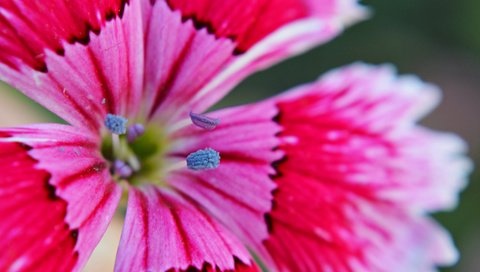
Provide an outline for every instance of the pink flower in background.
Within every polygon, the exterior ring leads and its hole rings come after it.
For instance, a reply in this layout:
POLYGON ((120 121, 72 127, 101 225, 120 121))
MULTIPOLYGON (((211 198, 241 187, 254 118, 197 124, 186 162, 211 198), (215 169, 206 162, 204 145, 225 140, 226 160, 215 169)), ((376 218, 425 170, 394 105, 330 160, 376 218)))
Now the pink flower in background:
POLYGON ((260 103, 204 113, 235 85, 251 73, 331 39, 347 25, 365 16, 365 10, 353 0, 203 0, 189 1, 175 0, 45 1, 5 0, 0 3, 0 79, 15 87, 65 120, 70 125, 46 124, 0 130, 0 249, 0 271, 81 271, 119 206, 126 207, 125 223, 117 256, 115 271, 258 271, 260 263, 271 271, 427 271, 456 262, 457 254, 448 234, 427 213, 453 208, 459 191, 463 188, 469 167, 463 142, 453 135, 431 131, 415 124, 438 102, 439 90, 413 77, 399 77, 391 67, 354 64, 331 72, 314 82, 260 103))

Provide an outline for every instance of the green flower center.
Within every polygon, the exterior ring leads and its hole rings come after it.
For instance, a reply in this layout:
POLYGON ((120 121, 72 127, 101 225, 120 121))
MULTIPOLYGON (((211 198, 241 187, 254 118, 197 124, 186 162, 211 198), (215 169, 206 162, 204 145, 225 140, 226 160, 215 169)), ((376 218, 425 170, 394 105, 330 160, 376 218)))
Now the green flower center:
POLYGON ((133 141, 128 139, 126 134, 120 135, 108 133, 104 133, 101 149, 102 155, 110 164, 110 168, 113 178, 118 182, 125 181, 133 185, 138 185, 146 183, 153 183, 162 186, 166 185, 165 177, 167 173, 167 166, 166 157, 169 145, 169 141, 165 132, 156 126, 146 126, 143 134, 137 137, 133 141), (123 163, 123 168, 119 168, 119 162, 123 163), (127 171, 129 168, 131 171, 127 171))
MULTIPOLYGON (((155 184, 161 186, 167 186, 166 177, 169 172, 180 169, 187 168, 193 171, 198 171, 216 169, 220 163, 220 154, 212 148, 207 147, 188 154, 183 160, 173 159, 167 155, 172 144, 168 135, 167 131, 158 126, 149 125, 145 126, 139 123, 129 124, 129 120, 119 115, 107 114, 104 125, 107 129, 103 134, 103 138, 101 148, 102 155, 109 163, 110 171, 114 179, 118 182, 126 182, 131 185, 138 186, 142 184, 149 183, 155 184)), ((190 112, 191 123, 205 130, 212 130, 221 122, 217 119, 213 119, 206 116, 190 112)))

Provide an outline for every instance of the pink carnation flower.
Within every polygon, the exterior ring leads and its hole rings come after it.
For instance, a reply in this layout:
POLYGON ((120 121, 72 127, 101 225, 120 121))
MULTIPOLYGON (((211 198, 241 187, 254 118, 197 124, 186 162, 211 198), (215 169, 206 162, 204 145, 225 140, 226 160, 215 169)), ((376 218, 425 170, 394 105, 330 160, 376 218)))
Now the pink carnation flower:
POLYGON ((428 217, 428 213, 454 207, 459 189, 464 187, 469 166, 463 142, 455 136, 422 128, 415 123, 436 105, 439 93, 436 88, 413 77, 398 77, 392 67, 355 64, 329 73, 315 82, 260 103, 204 113, 237 83, 251 73, 331 39, 346 26, 365 15, 365 10, 353 0, 129 0, 53 0, 47 1, 3 0, 0 4, 0 79, 12 85, 65 120, 70 125, 46 124, 0 130, 0 271, 80 271, 105 231, 118 207, 126 207, 125 223, 116 260, 115 271, 258 271, 260 263, 271 271, 427 271, 456 262, 457 253, 447 232, 428 217), (129 201, 121 201, 124 192, 129 201))

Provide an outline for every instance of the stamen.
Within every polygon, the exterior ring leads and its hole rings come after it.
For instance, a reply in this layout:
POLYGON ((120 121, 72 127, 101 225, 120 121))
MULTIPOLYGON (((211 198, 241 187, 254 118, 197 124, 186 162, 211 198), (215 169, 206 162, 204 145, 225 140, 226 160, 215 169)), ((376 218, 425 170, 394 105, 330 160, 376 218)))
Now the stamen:
POLYGON ((211 118, 204 115, 198 114, 191 112, 190 113, 190 117, 194 125, 195 124, 197 126, 207 130, 213 130, 220 122, 220 120, 218 119, 211 118))
POLYGON ((131 167, 134 171, 139 171, 141 167, 140 161, 138 159, 135 155, 132 155, 128 157, 128 162, 131 167))
POLYGON ((126 130, 128 119, 125 118, 121 116, 111 114, 107 114, 107 116, 105 120, 105 126, 114 134, 121 135, 126 133, 126 130))
POLYGON ((188 155, 186 159, 187 165, 188 168, 194 170, 199 170, 214 169, 218 167, 220 163, 220 154, 216 151, 210 148, 205 148, 207 149, 199 150, 188 155))
POLYGON ((179 170, 185 169, 187 167, 187 163, 186 160, 180 160, 175 163, 169 164, 166 165, 165 170, 164 168, 165 173, 167 173, 179 170))
POLYGON ((119 157, 122 155, 123 151, 122 146, 121 144, 119 135, 112 133, 112 143, 113 153, 115 157, 119 157))
POLYGON ((128 165, 124 162, 120 160, 116 160, 114 163, 113 167, 114 169, 114 173, 118 175, 118 176, 122 178, 126 178, 130 177, 133 173, 133 171, 129 165, 128 165))
POLYGON ((133 143, 134 141, 145 133, 145 128, 142 124, 138 124, 138 123, 133 125, 128 128, 127 137, 127 139, 129 143, 133 143))

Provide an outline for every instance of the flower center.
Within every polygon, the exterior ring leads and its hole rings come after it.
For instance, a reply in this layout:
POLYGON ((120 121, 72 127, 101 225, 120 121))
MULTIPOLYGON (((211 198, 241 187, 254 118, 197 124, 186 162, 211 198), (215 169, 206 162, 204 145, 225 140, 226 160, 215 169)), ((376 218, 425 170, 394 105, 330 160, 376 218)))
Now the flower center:
MULTIPOLYGON (((104 134, 101 149, 102 155, 110 164, 110 169, 112 176, 117 182, 121 182, 125 181, 133 185, 139 185, 145 183, 152 183, 162 186, 167 186, 165 179, 169 171, 176 170, 184 168, 193 171, 213 169, 217 168, 220 163, 220 154, 216 151, 208 147, 191 153, 182 161, 173 163, 168 157, 169 148, 171 144, 168 138, 166 131, 157 126, 135 123, 131 124, 125 117, 108 114, 104 123, 107 130, 104 134)), ((210 118, 199 114, 190 113, 190 117, 192 124, 206 130, 212 130, 219 124, 219 120, 210 118)))

